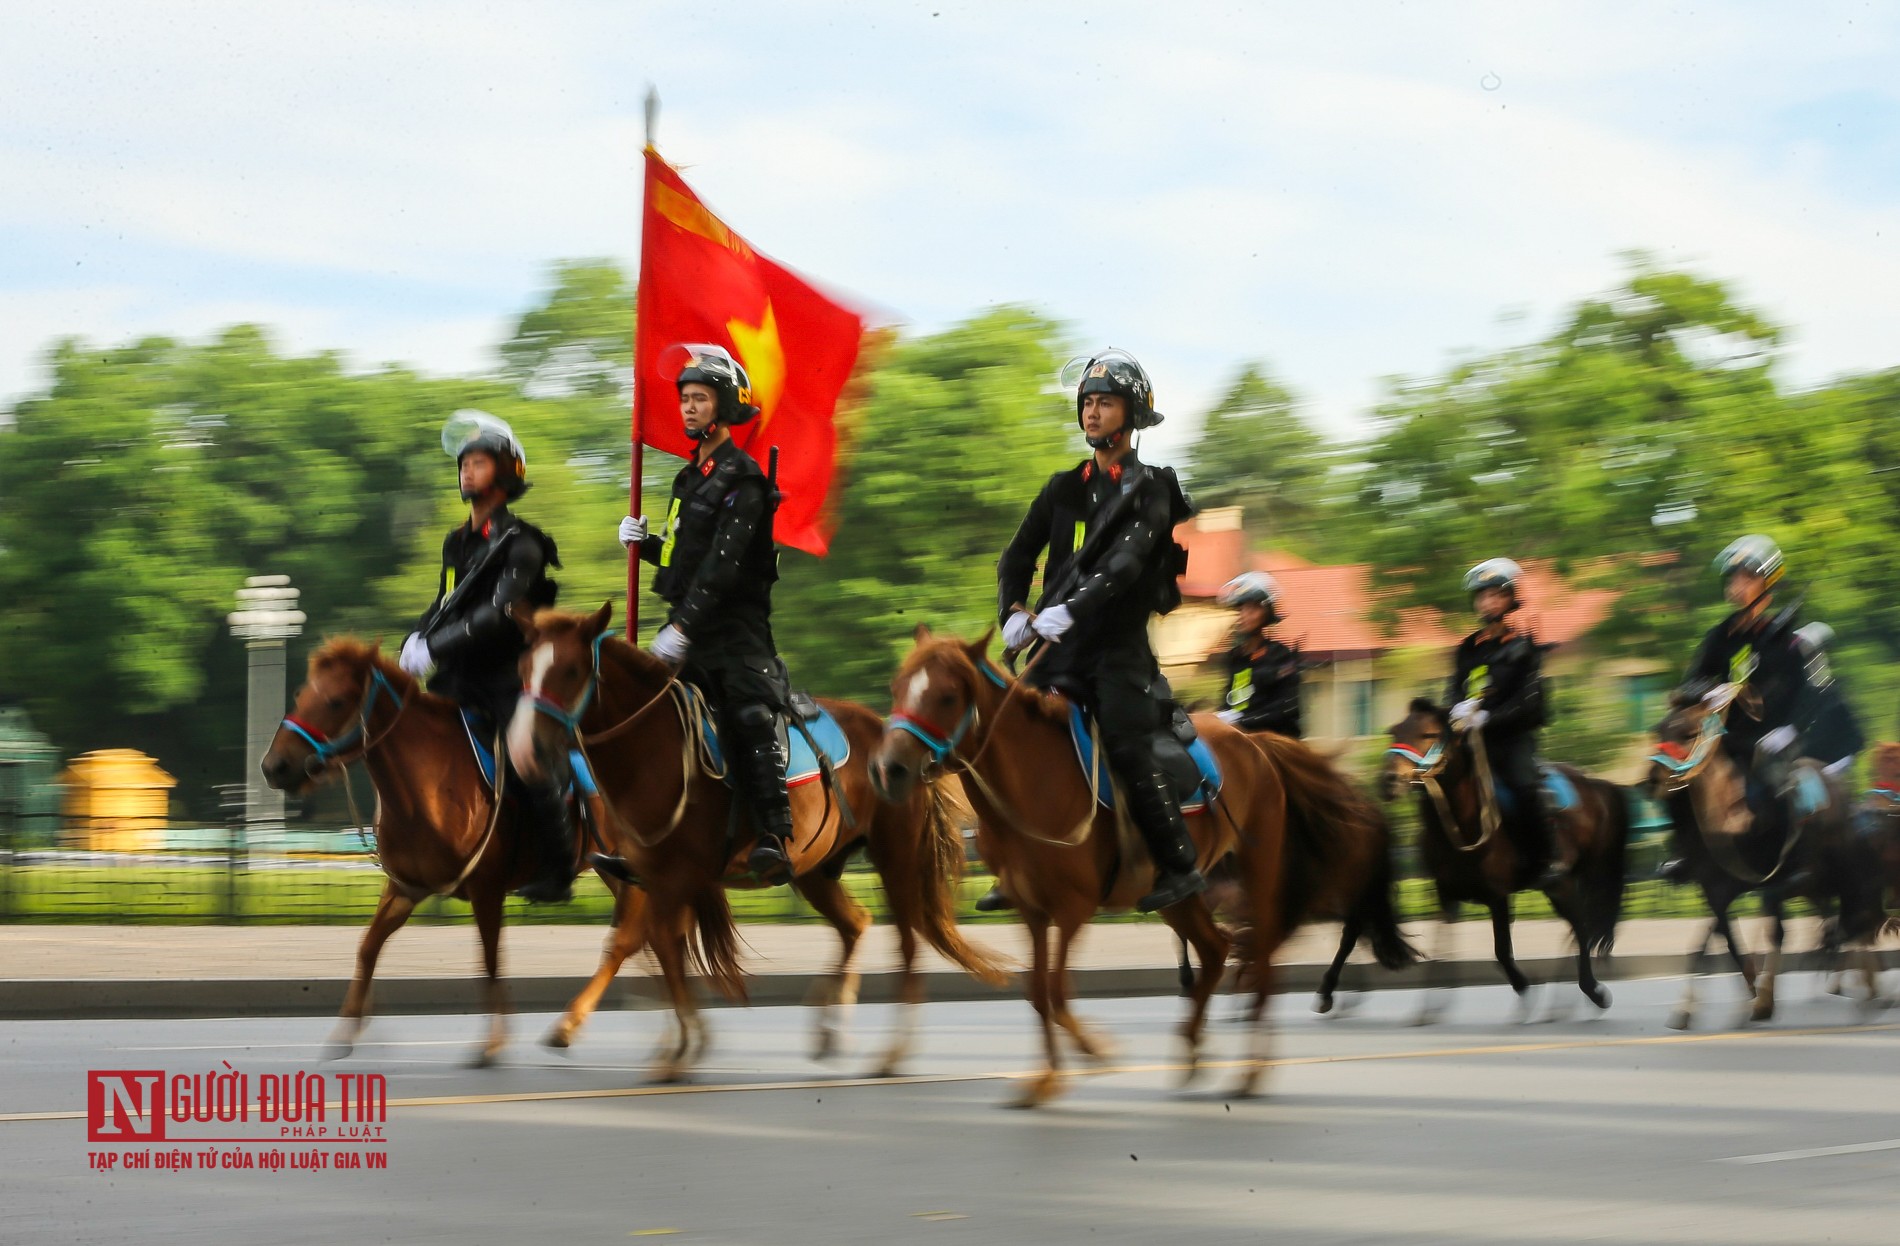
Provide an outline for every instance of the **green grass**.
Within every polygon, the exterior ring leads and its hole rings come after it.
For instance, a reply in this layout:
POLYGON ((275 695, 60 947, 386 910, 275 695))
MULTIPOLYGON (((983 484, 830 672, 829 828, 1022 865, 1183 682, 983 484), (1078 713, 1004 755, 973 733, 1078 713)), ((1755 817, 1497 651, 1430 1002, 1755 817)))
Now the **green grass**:
MULTIPOLYGON (((218 866, 88 867, 53 864, 0 868, 0 922, 78 924, 363 924, 371 915, 383 884, 380 872, 355 870, 283 869, 232 872, 218 866)), ((532 906, 511 898, 508 903, 509 922, 604 924, 611 912, 611 897, 591 874, 577 882, 575 900, 563 906, 532 906)), ((1697 892, 1644 878, 1630 882, 1624 916, 1636 918, 1693 917, 1705 912, 1697 892)), ((736 916, 744 923, 803 923, 820 920, 789 888, 729 892, 736 916)), ((1408 921, 1433 916, 1436 906, 1428 879, 1406 878, 1398 886, 1400 916, 1408 921)), ((879 881, 869 872, 847 872, 843 882, 880 923, 888 918, 879 881)), ((471 920, 465 903, 437 898, 421 905, 416 920, 457 923, 471 920)), ((968 907, 990 884, 988 875, 973 874, 962 882, 961 916, 967 921, 1014 921, 1009 913, 983 917, 968 907)), ((1553 916, 1547 901, 1538 893, 1523 893, 1515 901, 1515 915, 1526 920, 1553 916)), ((1736 908, 1739 915, 1758 913, 1758 903, 1748 896, 1736 908)), ((1116 914, 1104 920, 1156 920, 1136 914, 1116 914)), ((1467 918, 1482 916, 1482 910, 1467 905, 1467 918)))

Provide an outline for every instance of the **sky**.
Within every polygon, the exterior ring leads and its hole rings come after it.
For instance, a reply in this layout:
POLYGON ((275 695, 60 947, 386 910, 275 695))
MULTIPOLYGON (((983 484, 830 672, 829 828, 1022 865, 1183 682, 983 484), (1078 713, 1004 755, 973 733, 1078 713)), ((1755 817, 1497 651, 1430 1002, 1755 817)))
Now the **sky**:
POLYGON ((651 82, 663 97, 658 144, 709 204, 758 248, 914 331, 938 329, 999 302, 1031 303, 1069 324, 1078 346, 1118 344, 1148 365, 1175 450, 1242 365, 1258 359, 1301 396, 1313 424, 1335 437, 1359 433, 1392 376, 1432 374, 1459 357, 1538 337, 1576 300, 1615 287, 1632 248, 1724 280, 1791 331, 1783 375, 1794 385, 1900 364, 1891 311, 1900 281, 1900 6, 1865 3, 1193 3, 754 0, 750 3, 342 2, 7 0, 0 46, 0 405, 45 388, 47 347, 72 334, 99 346, 152 333, 199 339, 234 321, 261 321, 295 351, 340 349, 361 368, 396 360, 436 374, 481 371, 559 257, 637 258, 642 97, 651 82))

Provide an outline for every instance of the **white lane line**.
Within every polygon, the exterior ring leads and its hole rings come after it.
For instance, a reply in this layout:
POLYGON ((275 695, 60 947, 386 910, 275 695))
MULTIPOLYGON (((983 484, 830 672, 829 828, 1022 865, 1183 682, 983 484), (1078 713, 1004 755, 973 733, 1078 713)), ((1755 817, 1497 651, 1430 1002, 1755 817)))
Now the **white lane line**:
POLYGON ((1799 1149, 1722 1158, 1710 1162, 1744 1165, 1749 1165, 1900 1149, 1900 1138, 1880 1141, 1799 1149))

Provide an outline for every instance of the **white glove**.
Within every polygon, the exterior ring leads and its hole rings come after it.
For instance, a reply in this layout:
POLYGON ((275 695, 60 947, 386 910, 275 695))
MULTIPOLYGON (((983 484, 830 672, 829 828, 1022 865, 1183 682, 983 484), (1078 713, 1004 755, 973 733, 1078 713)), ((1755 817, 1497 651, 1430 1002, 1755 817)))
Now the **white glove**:
POLYGON ((1217 712, 1217 717, 1223 722, 1238 727, 1244 711, 1236 709, 1225 709, 1217 712))
POLYGON ((1033 633, 1032 616, 1026 611, 1019 610, 1012 614, 1004 623, 1002 633, 1006 647, 1012 650, 1021 650, 1027 645, 1033 633))
POLYGON ((1489 720, 1488 711, 1480 708, 1472 711, 1457 724, 1461 730, 1467 732, 1480 731, 1489 720))
POLYGON ((675 626, 669 623, 656 634, 649 651, 656 657, 670 665, 678 666, 683 663, 690 646, 690 640, 675 626))
POLYGON ((399 655, 398 664, 403 671, 419 679, 425 677, 435 663, 426 642, 419 633, 412 633, 405 639, 399 655))
POLYGON ((1456 704, 1449 713, 1450 720, 1454 723, 1459 723, 1477 711, 1479 703, 1476 698, 1470 698, 1456 704))
POLYGON ((1735 693, 1735 686, 1730 683, 1722 683, 1710 690, 1702 699, 1704 704, 1714 706, 1724 703, 1732 699, 1735 693))
POLYGON ((1823 773, 1833 777, 1839 777, 1852 767, 1856 759, 1855 755, 1850 755, 1828 764, 1823 767, 1823 773))
POLYGON ((648 533, 646 520, 644 516, 638 518, 630 516, 621 521, 618 530, 618 538, 623 547, 629 548, 644 541, 648 533))
POLYGON ((1066 605, 1058 604, 1043 611, 1035 616, 1032 626, 1036 634, 1052 642, 1057 641, 1073 626, 1073 618, 1066 605))
POLYGON ((1794 742, 1796 735, 1795 728, 1786 724, 1770 730, 1761 737, 1760 748, 1766 752, 1779 754, 1784 751, 1794 742))

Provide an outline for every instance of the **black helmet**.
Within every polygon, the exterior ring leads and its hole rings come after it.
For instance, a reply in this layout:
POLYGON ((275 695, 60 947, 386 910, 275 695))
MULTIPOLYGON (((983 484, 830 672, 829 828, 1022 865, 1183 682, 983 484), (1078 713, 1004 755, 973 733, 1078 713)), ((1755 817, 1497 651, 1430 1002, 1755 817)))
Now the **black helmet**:
POLYGON ((1220 592, 1219 602, 1222 606, 1235 609, 1248 604, 1265 605, 1269 621, 1278 621, 1282 616, 1279 608, 1280 592, 1276 579, 1264 572, 1250 571, 1241 574, 1227 583, 1220 592))
POLYGON ((460 463, 463 456, 474 450, 488 452, 496 465, 497 481, 509 501, 516 500, 528 490, 526 454, 507 422, 487 412, 476 409, 459 409, 445 422, 441 437, 443 449, 460 463))
POLYGON ((1487 588, 1503 589, 1509 594, 1514 604, 1518 601, 1518 584, 1522 576, 1521 567, 1511 559, 1499 557, 1486 560, 1469 569, 1463 580, 1463 589, 1469 596, 1487 588))
POLYGON ((1729 544, 1714 560, 1713 568, 1723 580, 1738 572, 1748 572, 1761 576, 1769 587, 1773 585, 1784 575, 1785 567, 1782 552, 1772 539, 1764 535, 1750 534, 1739 538, 1729 544))
POLYGON ((1137 430, 1158 426, 1165 418, 1154 409, 1152 385, 1143 367, 1126 351, 1111 347, 1091 355, 1074 357, 1060 372, 1060 382, 1064 388, 1074 388, 1076 396, 1076 419, 1080 428, 1084 396, 1093 393, 1107 393, 1121 396, 1128 405, 1128 429, 1137 430))
POLYGON ((662 371, 672 371, 677 389, 691 383, 706 385, 713 389, 717 397, 717 420, 730 426, 744 425, 759 415, 760 409, 754 404, 749 376, 745 369, 725 348, 708 344, 680 344, 668 349, 662 361, 662 371))

